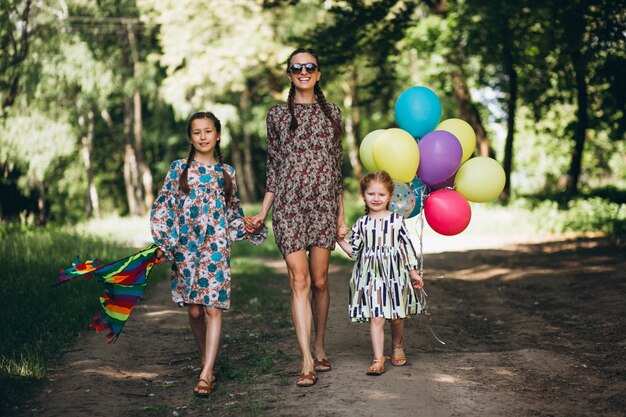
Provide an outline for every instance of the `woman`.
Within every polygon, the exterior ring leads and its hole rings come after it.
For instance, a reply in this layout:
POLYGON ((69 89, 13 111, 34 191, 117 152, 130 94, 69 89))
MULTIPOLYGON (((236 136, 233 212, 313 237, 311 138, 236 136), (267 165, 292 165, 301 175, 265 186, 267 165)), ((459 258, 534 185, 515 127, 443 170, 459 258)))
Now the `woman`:
POLYGON ((311 387, 317 382, 316 372, 324 372, 332 369, 326 354, 324 341, 330 300, 328 285, 328 272, 330 255, 338 238, 343 239, 347 233, 343 212, 341 167, 342 161, 342 140, 341 113, 338 107, 326 101, 319 82, 321 75, 318 57, 311 49, 299 48, 292 53, 287 61, 287 74, 291 84, 287 103, 277 105, 271 108, 267 116, 267 128, 268 144, 266 191, 260 213, 253 217, 250 228, 261 225, 273 206, 273 226, 277 245, 285 260, 288 269, 291 289, 291 310, 297 338, 302 355, 302 371, 295 384, 301 387, 311 387), (312 320, 316 331, 311 351, 310 334, 312 320), (308 297, 312 290, 312 305, 308 297))

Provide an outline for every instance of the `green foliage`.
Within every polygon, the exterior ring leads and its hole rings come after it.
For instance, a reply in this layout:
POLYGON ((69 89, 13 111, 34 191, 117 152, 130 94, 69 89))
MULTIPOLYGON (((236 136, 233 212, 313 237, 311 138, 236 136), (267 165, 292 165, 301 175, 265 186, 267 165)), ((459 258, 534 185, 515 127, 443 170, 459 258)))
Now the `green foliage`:
MULTIPOLYGON (((251 153, 254 188, 262 191, 265 168, 265 116, 270 106, 285 99, 288 85, 284 72, 284 61, 294 46, 311 46, 320 53, 323 66, 322 84, 328 100, 350 108, 347 92, 356 90, 361 119, 354 127, 358 140, 371 130, 394 126, 393 106, 398 94, 412 85, 425 85, 437 92, 443 105, 443 118, 459 117, 460 109, 455 94, 452 70, 461 70, 500 162, 503 157, 512 68, 517 76, 518 93, 511 179, 512 197, 540 192, 558 196, 566 186, 572 163, 573 139, 578 125, 576 72, 582 73, 586 88, 589 120, 580 173, 580 192, 591 196, 593 189, 614 185, 619 189, 626 187, 626 130, 624 80, 621 71, 626 63, 626 30, 621 3, 609 0, 535 1, 502 2, 487 0, 449 2, 363 1, 238 1, 225 7, 223 0, 164 2, 149 0, 102 1, 74 0, 30 9, 28 45, 22 44, 26 2, 3 1, 0 35, 5 40, 0 57, 0 100, 4 100, 17 79, 17 96, 0 113, 0 166, 4 175, 0 195, 3 205, 0 217, 35 217, 37 197, 44 199, 52 221, 71 224, 85 217, 87 182, 81 145, 87 114, 94 114, 94 181, 103 213, 123 214, 128 211, 124 175, 126 138, 134 135, 129 111, 136 88, 142 96, 143 151, 158 190, 171 160, 186 156, 185 120, 194 109, 214 110, 224 125, 224 152, 227 162, 235 160, 230 143, 239 143, 239 151, 251 153), (131 49, 129 35, 135 35, 137 50, 131 49), (15 198, 15 184, 19 184, 20 198, 15 198), (32 202, 13 204, 30 196, 32 202), (583 64, 575 69, 574 56, 583 64), (243 138, 249 139, 250 147, 244 147, 243 138), (139 62, 133 67, 134 51, 139 62), (109 113, 111 125, 102 116, 109 113)), ((350 165, 345 163, 346 188, 352 192, 350 165)), ((358 198, 346 211, 356 215, 361 207, 358 198)))
POLYGON ((570 201, 564 210, 557 201, 547 200, 536 202, 526 201, 526 204, 532 204, 532 217, 538 231, 559 234, 570 232, 581 233, 602 233, 617 240, 624 240, 624 226, 626 222, 626 203, 614 202, 598 196, 585 199, 578 199, 570 201))
POLYGON ((18 184, 27 195, 35 182, 41 182, 49 178, 51 168, 56 159, 71 153, 75 142, 71 124, 62 119, 51 119, 43 113, 34 112, 29 115, 22 115, 11 117, 4 121, 4 125, 0 134, 0 164, 10 163, 18 165, 25 173, 18 184))

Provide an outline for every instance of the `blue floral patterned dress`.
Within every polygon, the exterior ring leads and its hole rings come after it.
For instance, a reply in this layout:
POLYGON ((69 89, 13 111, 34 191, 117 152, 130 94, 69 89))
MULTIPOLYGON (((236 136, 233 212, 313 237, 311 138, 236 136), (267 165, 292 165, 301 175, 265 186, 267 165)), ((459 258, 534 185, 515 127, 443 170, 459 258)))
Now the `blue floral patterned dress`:
POLYGON ((250 235, 245 232, 245 224, 238 196, 234 168, 225 164, 207 165, 192 160, 188 173, 189 194, 185 195, 179 188, 179 178, 186 165, 186 160, 176 160, 171 165, 159 195, 152 208, 150 222, 153 239, 165 253, 166 258, 172 264, 171 277, 171 290, 172 300, 180 305, 187 304, 198 304, 227 310, 230 305, 231 276, 230 269, 230 242, 248 239, 258 245, 265 239, 267 231, 265 227, 261 235, 250 235), (233 195, 229 204, 225 203, 223 169, 233 178, 233 195))
POLYGON ((421 307, 409 276, 409 271, 418 268, 418 258, 401 215, 392 212, 386 217, 374 219, 367 215, 360 217, 352 227, 350 239, 353 255, 356 260, 353 269, 349 287, 350 292, 349 313, 352 321, 367 321, 373 317, 392 319, 403 319, 420 313, 421 307))

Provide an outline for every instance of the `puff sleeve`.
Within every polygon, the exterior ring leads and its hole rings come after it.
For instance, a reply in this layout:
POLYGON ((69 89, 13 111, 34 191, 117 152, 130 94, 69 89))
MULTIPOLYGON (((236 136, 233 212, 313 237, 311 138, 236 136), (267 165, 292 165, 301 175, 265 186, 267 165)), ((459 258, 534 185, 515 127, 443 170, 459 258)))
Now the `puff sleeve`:
POLYGON ((232 177, 232 196, 226 210, 228 229, 228 237, 231 242, 240 241, 248 238, 254 245, 262 244, 267 236, 267 229, 265 225, 259 234, 251 234, 246 232, 245 227, 244 213, 240 205, 240 201, 237 187, 235 169, 231 168, 231 173, 227 173, 232 177))

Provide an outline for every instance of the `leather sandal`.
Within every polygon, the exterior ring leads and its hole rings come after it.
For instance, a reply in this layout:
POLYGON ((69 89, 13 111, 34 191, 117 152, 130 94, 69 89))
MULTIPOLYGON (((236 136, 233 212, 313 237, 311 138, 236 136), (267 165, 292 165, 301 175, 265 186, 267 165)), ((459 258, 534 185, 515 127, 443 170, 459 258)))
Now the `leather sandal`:
POLYGON ((332 367, 328 359, 325 358, 320 360, 315 359, 314 362, 314 370, 317 372, 327 372, 332 370, 332 367))
POLYGON ((316 384, 316 383, 318 379, 316 375, 312 372, 306 373, 308 374, 301 373, 298 378, 295 384, 299 387, 310 387, 316 384))
POLYGON ((395 366, 402 366, 406 364, 407 360, 403 347, 394 347, 392 348, 393 352, 391 359, 391 363, 395 366))
POLYGON ((368 375, 372 375, 376 376, 381 375, 386 372, 385 371, 384 364, 387 359, 390 357, 384 356, 379 359, 374 359, 372 365, 366 370, 366 374, 368 375))
POLYGON ((195 396, 202 397, 208 397, 211 392, 215 389, 216 383, 216 377, 214 372, 212 378, 212 383, 203 378, 199 378, 199 383, 194 387, 193 392, 195 396))

